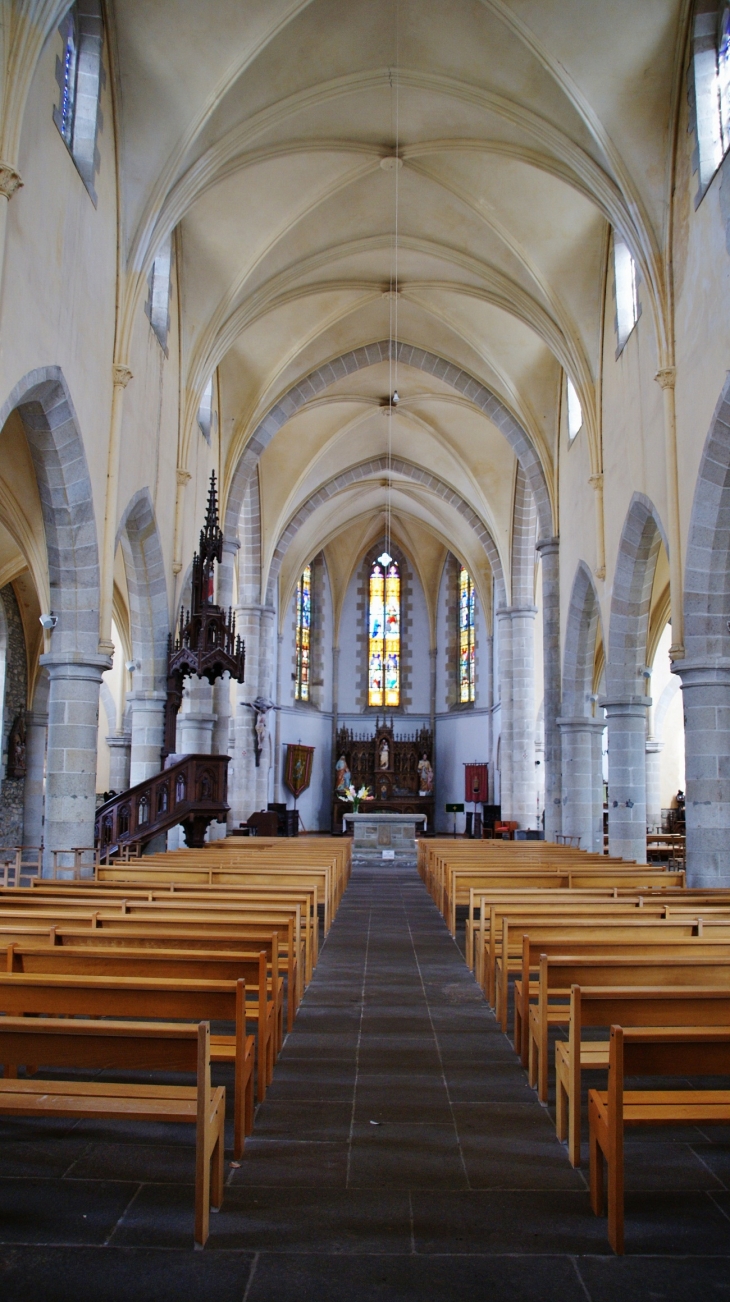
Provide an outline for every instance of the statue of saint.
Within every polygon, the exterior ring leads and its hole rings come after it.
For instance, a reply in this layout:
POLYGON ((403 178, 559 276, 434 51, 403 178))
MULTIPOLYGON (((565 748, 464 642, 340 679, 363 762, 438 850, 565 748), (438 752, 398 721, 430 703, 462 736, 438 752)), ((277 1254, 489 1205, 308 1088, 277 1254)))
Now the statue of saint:
POLYGON ((351 785, 351 775, 345 755, 341 755, 336 764, 336 791, 343 791, 351 785))
POLYGON ((383 737, 381 744, 379 754, 379 766, 381 770, 387 770, 389 766, 389 746, 387 740, 383 737))
POLYGON ((419 796, 427 796, 432 794, 434 777, 433 770, 426 753, 424 752, 418 764, 419 784, 419 796))

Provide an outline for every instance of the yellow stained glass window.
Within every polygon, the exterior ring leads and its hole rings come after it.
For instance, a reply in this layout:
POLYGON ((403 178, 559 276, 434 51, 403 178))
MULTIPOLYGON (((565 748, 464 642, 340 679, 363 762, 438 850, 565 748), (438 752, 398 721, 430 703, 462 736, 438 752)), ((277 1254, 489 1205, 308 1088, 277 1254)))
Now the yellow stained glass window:
POLYGON ((368 703, 372 706, 398 707, 400 700, 400 605, 401 599, 399 566, 385 551, 372 566, 369 583, 368 632, 368 703))
POLYGON ((459 578, 459 601, 458 624, 459 648, 459 703, 473 702, 475 698, 475 667, 474 586, 470 574, 464 567, 460 565, 459 578))
POLYGON ((303 572, 297 585, 296 596, 296 676, 295 699, 309 702, 310 676, 311 623, 311 567, 307 566, 303 572))

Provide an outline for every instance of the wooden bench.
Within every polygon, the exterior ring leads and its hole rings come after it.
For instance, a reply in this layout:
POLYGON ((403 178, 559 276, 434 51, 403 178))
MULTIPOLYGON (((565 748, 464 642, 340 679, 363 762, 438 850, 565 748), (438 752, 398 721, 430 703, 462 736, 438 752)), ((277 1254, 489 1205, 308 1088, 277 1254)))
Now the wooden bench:
MULTIPOLYGON (((235 1074, 234 1111, 234 1154, 237 1159, 243 1152, 245 1135, 253 1130, 253 1085, 254 1039, 246 1034, 245 1005, 245 981, 212 981, 176 978, 36 973, 0 972, 0 1012, 13 1016, 30 1015, 145 1020, 158 1019, 187 1021, 216 1020, 232 1022, 236 1027, 233 1035, 216 1034, 211 1037, 211 1060, 233 1065, 235 1074)), ((266 1059, 260 1055, 258 1075, 266 1071, 266 1059)))
POLYGON ((625 1076, 730 1076, 730 1027, 695 1025, 670 1029, 651 1027, 625 1029, 619 1024, 611 1026, 609 1050, 608 1087, 606 1091, 589 1090, 590 1198, 595 1215, 602 1215, 604 1206, 604 1158, 608 1176, 608 1240, 615 1253, 624 1254, 624 1131, 627 1126, 673 1126, 724 1124, 730 1123, 730 1090, 705 1089, 657 1090, 625 1090, 625 1076))
POLYGON ((20 1116, 44 1116, 121 1121, 188 1123, 196 1126, 196 1161, 194 1243, 202 1249, 209 1235, 209 1209, 219 1210, 223 1202, 225 1088, 210 1086, 210 1030, 208 1022, 195 1026, 165 1023, 2 1017, 0 1021, 0 1060, 17 1068, 30 1062, 48 1067, 95 1071, 104 1070, 182 1072, 196 1073, 197 1083, 194 1087, 157 1084, 117 1084, 109 1082, 72 1080, 0 1079, 0 1114, 20 1116))
POLYGON ((664 1001, 658 997, 660 989, 666 989, 672 1006, 676 1006, 677 989, 685 988, 691 993, 714 989, 730 998, 730 959, 720 964, 713 957, 659 962, 650 959, 643 965, 639 957, 631 959, 584 961, 574 957, 565 960, 546 960, 541 973, 541 989, 565 980, 569 983, 552 992, 570 1001, 550 1008, 547 997, 531 1008, 529 1069, 531 1084, 537 1079, 541 1102, 547 1099, 548 1038, 550 1027, 569 1026, 569 1041, 558 1041, 555 1047, 556 1088, 556 1130, 561 1142, 567 1138, 569 1157, 573 1166, 580 1164, 581 1126, 581 1070, 607 1070, 607 1041, 581 1039, 585 1026, 608 1028, 612 1019, 608 1012, 620 993, 624 998, 621 1015, 625 1025, 667 1024, 664 1001), (657 1021, 648 1021, 642 1008, 650 1007, 657 1021), (596 990, 608 990, 606 997, 596 997, 596 990))

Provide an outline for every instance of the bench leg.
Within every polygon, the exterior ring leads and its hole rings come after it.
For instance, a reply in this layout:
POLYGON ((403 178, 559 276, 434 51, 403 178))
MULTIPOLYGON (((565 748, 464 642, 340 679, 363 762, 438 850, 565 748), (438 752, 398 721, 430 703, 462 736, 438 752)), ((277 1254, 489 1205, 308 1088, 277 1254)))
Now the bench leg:
POLYGON ((530 1027, 528 1035, 528 1077, 529 1083, 532 1088, 536 1088, 537 1080, 536 1049, 532 1028, 530 1027))
POLYGON ((514 1014, 514 1036, 513 1040, 515 1052, 519 1055, 521 1053, 522 1037, 522 1020, 520 1002, 515 991, 514 1014))
POLYGON ((557 1059, 557 1048, 556 1051, 556 1133, 559 1140, 564 1143, 568 1135, 568 1096, 565 1084, 562 1078, 560 1065, 557 1059))
POLYGON ((217 1135, 211 1157, 211 1180, 210 1199, 212 1208, 216 1211, 220 1210, 223 1202, 224 1190, 224 1175, 225 1141, 224 1129, 225 1121, 225 1106, 219 1104, 216 1115, 217 1135))
POLYGON ((608 1240, 616 1255, 622 1255, 624 1251, 624 1163, 623 1144, 621 1138, 612 1145, 611 1159, 608 1168, 608 1240))
POLYGON ((595 1215, 599 1216, 603 1214, 604 1198, 604 1179, 603 1154, 597 1136, 591 1107, 589 1107, 589 1181, 591 1206, 595 1215))
POLYGON ((545 1030, 545 1040, 542 1039, 542 1026, 541 1028, 541 1039, 539 1045, 539 1049, 537 1066, 538 1086, 538 1098, 543 1103, 547 1103, 548 1099, 548 1066, 549 1044, 547 1040, 547 1030, 545 1030))

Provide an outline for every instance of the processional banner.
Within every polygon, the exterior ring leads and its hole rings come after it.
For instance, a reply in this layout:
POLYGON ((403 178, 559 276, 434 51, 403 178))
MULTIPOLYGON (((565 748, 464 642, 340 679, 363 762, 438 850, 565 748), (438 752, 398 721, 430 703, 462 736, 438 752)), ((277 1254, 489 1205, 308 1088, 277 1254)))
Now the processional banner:
POLYGON ((286 784, 296 799, 305 790, 309 787, 311 779, 313 759, 315 748, 298 744, 288 744, 284 778, 286 784))
POLYGON ((488 763, 465 764, 465 798, 466 802, 486 803, 488 799, 488 763))

